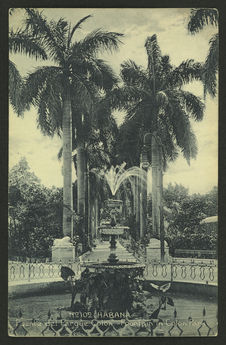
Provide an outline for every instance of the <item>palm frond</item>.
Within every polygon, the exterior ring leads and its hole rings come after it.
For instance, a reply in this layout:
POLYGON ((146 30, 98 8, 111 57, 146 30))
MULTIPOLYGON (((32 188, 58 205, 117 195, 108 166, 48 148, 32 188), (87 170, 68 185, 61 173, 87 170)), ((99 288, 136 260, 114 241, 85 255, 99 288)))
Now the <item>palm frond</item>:
POLYGON ((92 57, 86 57, 82 59, 74 58, 72 58, 70 62, 73 75, 78 77, 81 76, 87 79, 91 79, 97 83, 97 85, 103 84, 102 83, 102 76, 101 72, 96 63, 96 59, 92 57))
POLYGON ((70 45, 70 43, 74 34, 75 31, 79 28, 81 28, 81 24, 89 18, 93 16, 90 15, 88 15, 82 18, 82 19, 78 21, 72 29, 69 35, 68 42, 68 48, 70 45))
POLYGON ((172 66, 170 63, 170 59, 168 55, 165 55, 161 57, 162 73, 166 75, 169 74, 173 67, 172 66))
POLYGON ((149 82, 146 71, 144 71, 142 67, 137 65, 134 61, 130 60, 126 61, 121 64, 121 72, 120 72, 123 82, 129 85, 133 85, 135 84, 140 86, 141 87, 146 88, 146 89, 150 87, 149 82))
POLYGON ((92 133, 96 133, 92 143, 98 142, 97 141, 102 143, 104 149, 110 158, 112 159, 114 154, 114 142, 116 137, 118 133, 118 128, 115 120, 111 113, 110 104, 107 97, 98 98, 94 105, 94 110, 92 126, 92 133))
POLYGON ((163 167, 165 171, 167 167, 167 161, 175 161, 178 156, 178 150, 176 145, 175 144, 173 134, 171 130, 171 126, 168 125, 168 120, 167 122, 163 121, 159 127, 158 130, 158 134, 159 138, 161 138, 162 149, 163 159, 163 167))
POLYGON ((29 74, 28 75, 25 79, 25 80, 22 91, 22 102, 24 105, 26 107, 30 105, 34 105, 35 106, 39 104, 40 99, 40 95, 43 89, 46 85, 47 81, 58 86, 56 87, 60 88, 59 78, 58 80, 57 77, 61 74, 61 70, 59 67, 51 66, 43 66, 45 67, 40 67, 38 68, 33 72, 29 74))
POLYGON ((197 144, 195 135, 192 130, 189 118, 179 101, 175 99, 174 102, 169 103, 168 114, 170 117, 170 121, 172 125, 172 133, 177 145, 181 150, 185 159, 187 160, 188 164, 190 164, 190 159, 196 157, 197 153, 197 144))
MULTIPOLYGON (((42 43, 43 47, 47 50, 51 59, 62 64, 64 63, 64 50, 62 46, 62 30, 58 30, 60 28, 62 29, 62 23, 65 29, 65 24, 61 19, 58 23, 52 20, 48 22, 46 18, 38 11, 34 9, 26 9, 28 15, 25 21, 26 25, 26 29, 29 33, 29 34, 33 36, 42 43)), ((64 48, 66 43, 64 42, 64 48)))
POLYGON ((177 67, 173 69, 166 79, 165 83, 165 87, 169 88, 174 87, 180 87, 195 80, 202 81, 203 66, 200 62, 196 62, 192 59, 191 59, 184 61, 177 67))
POLYGON ((197 33, 198 32, 203 29, 206 25, 210 24, 214 26, 218 26, 219 17, 218 10, 213 8, 202 8, 200 9, 192 9, 191 12, 190 19, 188 23, 188 30, 193 34, 197 33))
POLYGON ((10 31, 8 44, 9 42, 9 52, 12 53, 22 53, 27 55, 30 57, 35 57, 36 59, 40 58, 44 60, 47 60, 47 54, 45 50, 41 45, 40 42, 36 41, 35 38, 25 32, 21 30, 17 30, 16 32, 10 31))
POLYGON ((73 80, 71 86, 72 104, 75 103, 79 103, 81 109, 82 109, 87 112, 91 112, 92 114, 92 108, 95 101, 96 94, 97 90, 96 85, 92 82, 88 80, 84 76, 80 75, 76 75, 73 80))
POLYGON ((185 142, 184 147, 182 150, 182 152, 189 165, 190 165, 190 160, 196 158, 198 151, 197 140, 195 135, 191 127, 192 126, 190 126, 185 133, 185 137, 184 140, 185 142))
POLYGON ((96 84, 96 86, 105 90, 110 90, 118 81, 118 79, 111 67, 107 64, 101 59, 94 58, 91 56, 81 59, 77 59, 75 58, 71 60, 71 63, 73 74, 77 74, 77 75, 81 74, 85 76, 95 84, 96 84))
POLYGON ((54 23, 53 28, 53 33, 56 38, 56 40, 61 48, 61 50, 65 52, 67 47, 66 44, 69 28, 68 22, 63 18, 61 18, 57 21, 59 22, 54 23))
POLYGON ((199 97, 198 97, 191 93, 187 91, 182 91, 182 89, 179 93, 182 97, 187 111, 196 121, 200 121, 203 119, 204 111, 204 104, 199 97))
POLYGON ((111 67, 103 60, 101 59, 96 59, 96 64, 98 67, 101 73, 102 77, 102 85, 97 85, 103 88, 105 90, 110 90, 116 85, 119 80, 118 78, 111 67))
POLYGON ((62 103, 56 93, 52 84, 48 81, 45 88, 41 91, 40 96, 38 104, 38 117, 37 122, 39 127, 44 135, 52 136, 56 133, 59 134, 62 127, 62 103))
POLYGON ((25 110, 21 104, 21 91, 23 84, 23 80, 19 72, 16 67, 16 66, 13 62, 9 60, 9 98, 10 102, 13 107, 14 111, 20 116, 22 115, 24 110, 25 110))
POLYGON ((59 161, 60 161, 63 155, 63 145, 58 152, 57 157, 59 161))
POLYGON ((153 102, 152 104, 150 99, 149 103, 146 99, 144 99, 134 104, 127 108, 127 112, 125 118, 126 121, 139 121, 140 123, 140 128, 145 127, 149 132, 153 126, 154 115, 156 111, 154 111, 153 106, 153 102))
POLYGON ((78 55, 82 53, 84 54, 91 55, 95 54, 101 51, 109 50, 111 52, 118 49, 119 45, 119 44, 123 43, 118 39, 124 35, 119 33, 113 32, 108 32, 97 29, 89 34, 82 40, 78 42, 77 42, 72 46, 73 52, 74 55, 78 55))
POLYGON ((150 98, 150 93, 144 89, 133 86, 124 85, 124 86, 116 88, 113 89, 110 96, 111 107, 114 109, 125 109, 125 110, 131 107, 131 105, 136 104, 141 101, 145 98, 150 98))
POLYGON ((120 155, 122 159, 122 161, 128 162, 129 160, 130 166, 136 165, 139 165, 140 161, 140 156, 143 145, 143 137, 145 132, 145 128, 143 126, 142 119, 138 116, 134 116, 132 119, 126 118, 123 124, 120 126, 119 131, 119 135, 118 146, 121 153, 120 155), (129 156, 127 159, 127 155, 129 156))
POLYGON ((209 51, 203 68, 204 72, 203 74, 204 92, 205 97, 208 92, 212 97, 216 96, 217 89, 217 85, 216 76, 218 71, 219 59, 219 35, 217 34, 211 38, 209 43, 210 45, 209 51))
POLYGON ((89 165, 90 169, 104 167, 110 167, 110 158, 108 152, 105 151, 103 146, 100 143, 96 142, 98 143, 93 143, 88 145, 87 148, 88 157, 89 165))
POLYGON ((161 51, 157 41, 157 37, 155 34, 146 39, 145 45, 148 57, 148 69, 150 76, 152 76, 154 83, 161 65, 161 51))
POLYGON ((146 49, 147 53, 148 56, 152 57, 153 63, 156 64, 161 61, 161 51, 157 41, 157 35, 155 34, 147 38, 145 44, 146 49))

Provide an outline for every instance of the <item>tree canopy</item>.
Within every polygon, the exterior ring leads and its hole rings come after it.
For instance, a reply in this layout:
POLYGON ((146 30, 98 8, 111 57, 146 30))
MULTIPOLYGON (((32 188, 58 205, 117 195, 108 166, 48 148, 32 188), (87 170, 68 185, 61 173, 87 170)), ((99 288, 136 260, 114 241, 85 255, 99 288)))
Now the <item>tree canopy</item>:
MULTIPOLYGON (((121 75, 123 82, 122 86, 114 89, 112 93, 112 102, 115 107, 126 111, 126 116, 125 123, 120 127, 121 137, 121 141, 119 144, 119 150, 123 150, 124 147, 130 147, 128 159, 133 160, 133 164, 138 162, 140 154, 140 148, 142 147, 144 134, 157 132, 157 136, 163 149, 163 155, 164 161, 173 160, 177 157, 179 149, 188 162, 197 155, 197 147, 195 133, 192 131, 190 119, 201 121, 203 117, 204 105, 200 98, 189 92, 183 90, 183 86, 194 80, 201 80, 201 74, 202 68, 201 64, 192 60, 183 61, 177 68, 171 64, 169 56, 162 54, 157 39, 156 35, 148 37, 145 45, 148 57, 148 68, 144 69, 142 66, 138 66, 134 61, 129 60, 121 64, 121 75)), ((151 161, 151 155, 149 155, 149 161, 151 161)))
POLYGON ((30 257, 43 257, 45 258, 50 256, 50 248, 55 238, 61 237, 62 233, 62 210, 63 196, 61 188, 54 187, 50 188, 44 187, 34 173, 30 171, 26 158, 22 158, 9 172, 9 256, 30 257))
POLYGON ((169 184, 167 188, 164 189, 164 204, 166 207, 164 217, 168 224, 168 227, 166 231, 166 238, 169 242, 170 248, 195 249, 216 249, 217 241, 217 233, 216 228, 210 229, 209 231, 204 227, 199 224, 204 218, 217 215, 218 213, 218 191, 216 186, 209 192, 205 194, 195 194, 189 195, 188 189, 181 185, 175 184, 176 185, 169 184))
MULTIPOLYGON (((219 62, 219 34, 215 33, 211 38, 209 42, 209 50, 205 62, 203 66, 202 79, 204 87, 204 96, 208 94, 213 97, 215 97, 217 92, 217 77, 219 62)), ((217 28, 219 20, 219 14, 217 9, 211 8, 202 8, 198 9, 192 9, 190 14, 190 18, 188 24, 188 29, 191 34, 195 34, 203 30, 205 26, 210 25, 217 28)))

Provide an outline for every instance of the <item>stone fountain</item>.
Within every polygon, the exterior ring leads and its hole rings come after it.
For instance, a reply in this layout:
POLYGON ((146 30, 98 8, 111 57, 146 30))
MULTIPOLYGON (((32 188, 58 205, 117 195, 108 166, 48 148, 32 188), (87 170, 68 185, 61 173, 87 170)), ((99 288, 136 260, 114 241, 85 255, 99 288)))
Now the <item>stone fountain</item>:
MULTIPOLYGON (((137 261, 134 256, 134 261, 120 261, 117 256, 117 240, 115 240, 126 233, 124 232, 129 230, 129 226, 123 226, 116 223, 116 213, 122 211, 122 202, 121 200, 109 199, 107 203, 107 204, 110 209, 111 219, 110 223, 106 224, 106 223, 99 226, 99 229, 101 236, 106 235, 109 237, 110 241, 109 240, 110 245, 109 247, 110 249, 108 258, 106 262, 98 263, 98 266, 94 263, 96 269, 100 268, 105 267, 103 268, 109 267, 113 268, 114 265, 118 267, 121 265, 127 266, 128 268, 128 265, 136 265, 133 267, 138 267, 137 265, 137 261)), ((140 264, 139 267, 141 267, 140 264)))
MULTIPOLYGON (((129 227, 121 225, 119 219, 116 222, 116 214, 122 213, 122 201, 114 199, 107 200, 107 205, 110 210, 110 222, 102 224, 98 227, 102 239, 107 236, 110 241, 109 254, 106 247, 106 241, 101 241, 98 246, 89 253, 85 254, 81 261, 81 275, 80 279, 76 279, 72 270, 68 267, 62 267, 62 278, 66 281, 70 281, 72 289, 72 296, 71 305, 67 310, 81 313, 86 312, 102 317, 104 312, 106 316, 112 314, 114 318, 121 318, 120 313, 129 313, 131 317, 144 317, 147 313, 143 280, 143 273, 146 266, 137 260, 127 249, 121 246, 121 253, 117 252, 117 239, 128 231, 129 227), (101 258, 101 249, 97 249, 103 246, 105 255, 101 258), (124 253, 120 258, 122 252, 124 253)), ((124 171, 124 165, 118 167, 112 167, 108 172, 103 174, 110 188, 113 197, 115 196, 118 189, 124 181, 132 176, 139 176, 142 184, 142 169, 135 167, 124 171)), ((152 316, 156 319, 161 306, 158 304, 152 316)))
POLYGON ((110 240, 109 255, 102 260, 99 258, 94 261, 90 259, 91 255, 86 256, 81 265, 84 270, 81 279, 80 283, 76 283, 73 295, 71 307, 73 311, 81 310, 81 308, 87 308, 92 311, 92 307, 98 312, 116 312, 114 313, 132 311, 134 299, 133 295, 137 288, 138 281, 142 278, 145 265, 138 262, 136 258, 125 249, 122 249, 128 254, 126 259, 119 259, 117 255, 117 239, 125 233, 129 228, 126 226, 122 226, 116 223, 115 213, 121 211, 122 201, 120 200, 109 199, 107 204, 110 209, 111 219, 110 223, 100 225, 99 229, 101 236, 108 236, 110 240), (76 296, 81 294, 89 289, 89 295, 88 295, 76 300, 76 296), (79 288, 79 284, 81 284, 80 291, 79 288), (91 283, 92 287, 89 287, 91 283))

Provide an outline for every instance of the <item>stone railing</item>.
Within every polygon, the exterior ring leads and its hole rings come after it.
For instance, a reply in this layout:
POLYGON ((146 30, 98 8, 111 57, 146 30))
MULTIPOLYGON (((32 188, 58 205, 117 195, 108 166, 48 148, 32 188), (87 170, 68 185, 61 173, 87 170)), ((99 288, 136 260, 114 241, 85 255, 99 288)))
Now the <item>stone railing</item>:
MULTIPOLYGON (((169 263, 151 262, 143 261, 143 259, 139 261, 145 264, 144 275, 144 279, 154 281, 160 281, 191 282, 205 284, 217 284, 217 280, 218 276, 217 271, 217 262, 212 260, 198 261, 181 261, 176 260, 169 263)), ((8 276, 9 282, 38 280, 41 279, 55 279, 61 277, 61 271, 62 263, 57 264, 55 263, 32 263, 12 262, 10 261, 8 265, 8 276)), ((70 267, 75 273, 75 278, 79 277, 82 269, 80 261, 73 262, 69 262, 63 265, 70 267)))
POLYGON ((175 281, 194 282, 204 284, 217 284, 218 277, 217 260, 209 259, 195 259, 189 258, 185 259, 173 258, 169 258, 168 262, 163 263, 159 261, 153 260, 148 260, 146 256, 145 247, 137 246, 134 240, 134 245, 131 245, 131 241, 127 241, 122 239, 120 241, 123 246, 130 252, 131 252, 138 261, 145 264, 144 278, 148 280, 156 280, 175 281))
POLYGON ((50 263, 29 263, 9 261, 8 266, 8 278, 9 282, 14 281, 14 282, 19 281, 27 281, 43 279, 55 279, 61 277, 61 267, 66 266, 70 267, 75 273, 75 277, 79 275, 81 271, 80 261, 78 260, 74 262, 70 261, 66 264, 48 262, 50 263))
POLYGON ((217 269, 217 265, 216 261, 211 260, 206 262, 200 261, 180 261, 176 260, 169 263, 153 262, 145 262, 144 278, 148 280, 162 280, 174 282, 185 282, 207 284, 217 284, 218 273, 217 269))

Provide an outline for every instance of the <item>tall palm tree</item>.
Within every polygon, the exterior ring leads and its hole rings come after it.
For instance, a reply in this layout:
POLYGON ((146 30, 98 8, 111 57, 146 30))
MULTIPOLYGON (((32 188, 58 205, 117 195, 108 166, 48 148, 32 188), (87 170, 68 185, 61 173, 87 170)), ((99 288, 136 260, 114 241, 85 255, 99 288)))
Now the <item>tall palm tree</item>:
MULTIPOLYGON (((190 117, 198 121, 202 120, 204 106, 200 99, 189 92, 183 90, 183 85, 193 80, 201 80, 201 64, 197 63, 192 60, 182 62, 177 68, 171 65, 168 56, 162 56, 156 35, 147 38, 145 45, 148 58, 148 68, 144 69, 131 60, 122 63, 121 74, 124 84, 123 86, 114 90, 112 100, 116 107, 127 110, 126 121, 124 127, 124 131, 128 131, 128 135, 135 148, 135 141, 138 148, 142 149, 142 139, 145 133, 151 133, 152 138, 151 143, 151 150, 148 154, 149 160, 152 164, 153 178, 152 184, 153 188, 152 195, 154 207, 152 216, 153 222, 153 231, 155 235, 160 235, 160 221, 162 186, 162 167, 166 167, 167 160, 173 160, 177 157, 179 148, 189 164, 191 158, 195 158, 197 151, 196 139, 191 127, 190 117), (131 128, 137 128, 136 132, 131 131, 131 128)), ((141 152, 135 152, 138 158, 141 152)))
POLYGON ((40 67, 26 77, 21 93, 21 102, 24 109, 29 109, 30 105, 35 105, 38 109, 38 124, 43 133, 49 135, 62 134, 63 142, 63 231, 64 235, 71 236, 73 229, 72 217, 73 213, 72 196, 72 179, 71 175, 72 169, 72 114, 79 106, 84 111, 74 115, 76 118, 76 134, 78 141, 77 149, 78 151, 78 186, 82 180, 81 174, 83 163, 83 148, 84 142, 83 137, 79 132, 83 125, 84 119, 84 114, 89 112, 92 107, 94 90, 98 88, 102 88, 105 81, 111 77, 111 71, 102 60, 97 58, 97 53, 103 50, 113 50, 117 49, 120 42, 119 38, 121 34, 113 32, 107 32, 100 30, 95 30, 80 41, 73 41, 75 32, 81 27, 81 24, 91 16, 89 15, 83 18, 72 27, 67 21, 61 18, 57 21, 52 20, 48 21, 44 15, 38 11, 33 9, 26 9, 27 13, 25 33, 35 39, 33 40, 42 46, 49 60, 53 61, 53 66, 48 66, 40 67))
MULTIPOLYGON (((110 167, 112 163, 112 146, 114 139, 114 133, 118 130, 114 119, 111 114, 110 110, 104 103, 104 98, 94 103, 93 114, 89 114, 85 117, 86 121, 84 121, 84 127, 83 129, 86 134, 83 148, 84 156, 84 165, 85 173, 83 174, 84 178, 84 183, 87 194, 84 189, 82 202, 84 202, 84 211, 86 216, 86 220, 85 225, 86 231, 84 232, 88 233, 88 219, 87 215, 92 207, 92 201, 94 201, 96 210, 97 201, 95 205, 96 196, 101 192, 100 190, 92 200, 91 194, 98 180, 93 178, 92 173, 93 169, 97 170, 110 167)), ((75 149, 77 148, 77 144, 76 139, 73 143, 75 149)), ((76 172, 77 170, 77 160, 76 163, 76 172)), ((97 212, 94 213, 97 215, 97 212)), ((102 198, 98 198, 99 200, 102 198)))
MULTIPOLYGON (((89 159, 89 166, 92 167, 90 160, 90 153, 92 150, 96 157, 99 156, 100 161, 106 158, 106 153, 103 157, 103 149, 105 149, 109 157, 111 149, 107 147, 110 142, 109 135, 110 133, 111 137, 115 129, 115 124, 113 120, 109 106, 106 101, 106 97, 98 95, 98 90, 94 89, 92 92, 93 96, 92 108, 87 112, 83 112, 83 119, 80 123, 76 125, 78 117, 77 115, 74 122, 75 124, 75 128, 79 129, 75 144, 77 152, 77 166, 78 186, 82 187, 78 189, 78 205, 77 209, 80 214, 84 215, 86 210, 85 201, 85 184, 86 186, 85 175, 83 172, 87 171, 87 164, 89 159), (84 168, 82 169, 78 169, 79 165, 84 168)), ((109 66, 105 65, 101 61, 101 66, 105 68, 104 73, 106 80, 103 80, 103 86, 105 93, 109 93, 109 92, 118 79, 114 75, 109 66)))
MULTIPOLYGON (((217 76, 219 61, 219 37, 218 32, 211 37, 209 44, 209 50, 203 68, 203 76, 202 80, 204 85, 204 97, 208 92, 213 98, 216 94, 217 90, 216 74, 217 76)), ((190 18, 188 24, 188 29, 190 33, 195 34, 202 30, 206 25, 211 25, 215 27, 218 27, 219 15, 218 10, 213 8, 203 8, 199 9, 192 9, 191 11, 190 18)))
MULTIPOLYGON (((109 102, 107 95, 118 80, 112 73, 112 77, 108 79, 107 83, 103 83, 104 91, 103 89, 100 96, 97 89, 93 96, 93 105, 91 110, 89 113, 85 113, 82 109, 82 107, 77 106, 72 103, 72 128, 76 130, 76 124, 78 113, 83 111, 84 115, 84 120, 79 132, 80 135, 83 141, 83 172, 80 176, 84 179, 82 183, 83 187, 79 189, 80 193, 76 199, 77 201, 77 212, 81 204, 85 215, 84 222, 80 221, 80 227, 83 227, 83 233, 88 233, 89 224, 87 215, 92 207, 92 203, 96 198, 93 199, 89 196, 96 184, 96 179, 93 179, 92 172, 93 169, 98 170, 98 169, 109 168, 114 162, 114 143, 116 134, 118 130, 115 119, 113 118, 109 102), (92 179, 92 183, 90 183, 90 179, 92 179)), ((78 172, 77 158, 78 154, 77 149, 79 142, 78 136, 73 136, 72 141, 72 150, 76 152, 73 158, 74 165, 76 173, 78 172)), ((62 147, 58 154, 58 158, 62 159, 62 147)), ((82 233, 82 229, 78 229, 80 233, 82 233)))

